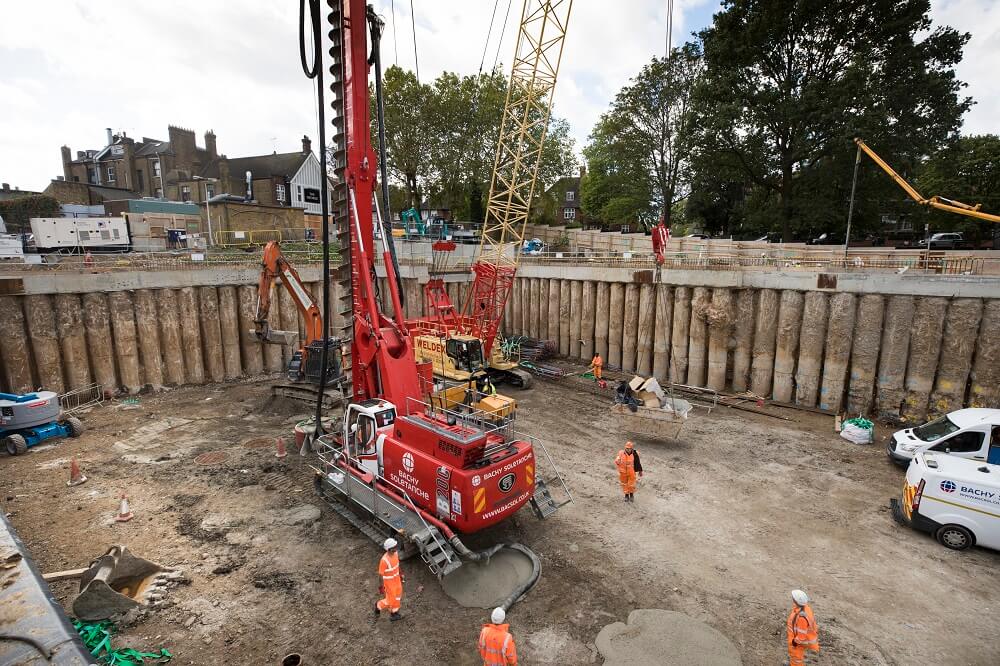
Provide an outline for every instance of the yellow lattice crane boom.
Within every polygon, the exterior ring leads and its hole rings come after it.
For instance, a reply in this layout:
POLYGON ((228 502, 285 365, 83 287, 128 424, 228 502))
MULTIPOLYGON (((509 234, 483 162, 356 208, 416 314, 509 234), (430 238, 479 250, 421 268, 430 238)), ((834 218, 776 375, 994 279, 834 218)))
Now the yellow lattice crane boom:
POLYGON ((474 282, 464 307, 462 320, 468 333, 483 340, 485 354, 489 355, 500 326, 505 304, 511 290, 521 251, 551 110, 553 94, 557 79, 572 0, 524 0, 513 64, 501 124, 479 253, 473 266, 474 282))

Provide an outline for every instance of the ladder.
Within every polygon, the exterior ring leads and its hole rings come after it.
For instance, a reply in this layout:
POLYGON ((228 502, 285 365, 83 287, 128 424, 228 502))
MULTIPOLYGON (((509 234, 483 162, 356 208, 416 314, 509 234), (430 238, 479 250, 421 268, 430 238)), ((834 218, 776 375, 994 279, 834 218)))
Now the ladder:
POLYGON ((535 463, 536 467, 535 490, 533 495, 529 502, 534 513, 540 519, 546 518, 562 507, 572 502, 573 498, 565 481, 544 444, 538 439, 532 436, 515 433, 518 438, 529 440, 535 451, 541 451, 552 475, 547 480, 542 478, 539 464, 540 458, 536 454, 535 463), (561 502, 553 496, 553 489, 558 489, 556 493, 562 495, 561 502))

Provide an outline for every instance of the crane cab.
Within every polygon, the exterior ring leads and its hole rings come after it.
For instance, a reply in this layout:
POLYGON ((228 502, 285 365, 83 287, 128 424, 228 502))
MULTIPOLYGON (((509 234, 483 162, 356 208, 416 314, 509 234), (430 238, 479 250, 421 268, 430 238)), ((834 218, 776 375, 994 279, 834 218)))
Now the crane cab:
POLYGON ((396 407, 386 400, 370 399, 357 403, 353 403, 348 406, 344 419, 344 427, 343 440, 346 445, 349 457, 356 460, 363 471, 375 477, 381 477, 383 470, 382 445, 385 439, 391 432, 396 419, 396 407))

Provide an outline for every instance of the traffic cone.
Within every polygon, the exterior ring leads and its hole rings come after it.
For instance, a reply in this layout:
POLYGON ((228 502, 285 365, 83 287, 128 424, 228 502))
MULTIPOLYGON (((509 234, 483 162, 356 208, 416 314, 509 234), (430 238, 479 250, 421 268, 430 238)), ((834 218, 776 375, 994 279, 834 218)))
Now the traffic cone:
POLYGON ((276 455, 277 458, 283 458, 287 456, 287 452, 285 443, 283 437, 279 436, 276 441, 277 450, 276 455))
POLYGON ((119 512, 115 519, 118 522, 128 522, 135 516, 132 512, 126 495, 123 493, 121 497, 119 512))
POLYGON ((88 480, 81 470, 77 460, 74 456, 71 461, 70 474, 70 478, 66 483, 66 485, 71 487, 83 484, 88 480))

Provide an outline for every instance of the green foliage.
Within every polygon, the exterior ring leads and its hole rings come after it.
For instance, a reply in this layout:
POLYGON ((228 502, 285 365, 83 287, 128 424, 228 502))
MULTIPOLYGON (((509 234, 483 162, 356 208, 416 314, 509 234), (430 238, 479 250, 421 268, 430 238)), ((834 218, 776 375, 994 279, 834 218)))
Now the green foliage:
MULTIPOLYGON (((938 196, 972 205, 981 204, 983 212, 1000 215, 1000 136, 990 134, 963 137, 934 155, 921 166, 914 184, 918 191, 925 197, 938 196)), ((926 215, 932 231, 962 231, 967 238, 976 242, 990 237, 1000 228, 997 224, 939 210, 932 210, 926 215)))
POLYGON ((655 58, 617 95, 608 112, 603 115, 594 129, 584 153, 588 161, 588 175, 582 188, 581 203, 587 213, 607 224, 621 224, 637 220, 648 227, 663 213, 669 225, 673 204, 687 196, 689 178, 688 162, 692 147, 692 124, 695 117, 691 108, 692 93, 703 69, 700 51, 693 43, 672 51, 670 58, 655 58))
MULTIPOLYGON (((489 190, 497 141, 507 89, 507 77, 498 71, 465 77, 449 72, 443 73, 430 84, 419 84, 413 72, 391 67, 385 72, 384 87, 389 172, 394 185, 404 188, 409 198, 408 205, 418 205, 421 200, 430 199, 436 207, 450 208, 455 219, 481 222, 485 217, 486 198, 489 190)), ((535 190, 537 195, 572 169, 575 162, 568 124, 562 119, 550 118, 535 190)))
MULTIPOLYGON (((962 85, 953 74, 969 36, 947 27, 931 26, 928 0, 727 0, 709 28, 701 33, 708 71, 696 94, 700 147, 694 166, 701 187, 710 187, 720 176, 753 192, 743 200, 741 216, 714 209, 728 205, 708 195, 710 220, 743 218, 742 223, 763 229, 779 220, 785 239, 814 230, 841 228, 845 220, 855 153, 852 138, 860 135, 880 152, 894 155, 900 173, 912 171, 922 158, 944 145, 957 131, 971 100, 958 96, 962 85)), ((900 200, 890 185, 865 169, 856 206, 856 222, 861 229, 877 225, 880 213, 892 212, 900 200)))
POLYGON ((4 220, 9 233, 25 233, 30 232, 30 217, 59 217, 61 213, 59 201, 51 196, 43 195, 30 195, 22 197, 0 201, 0 215, 4 220))

